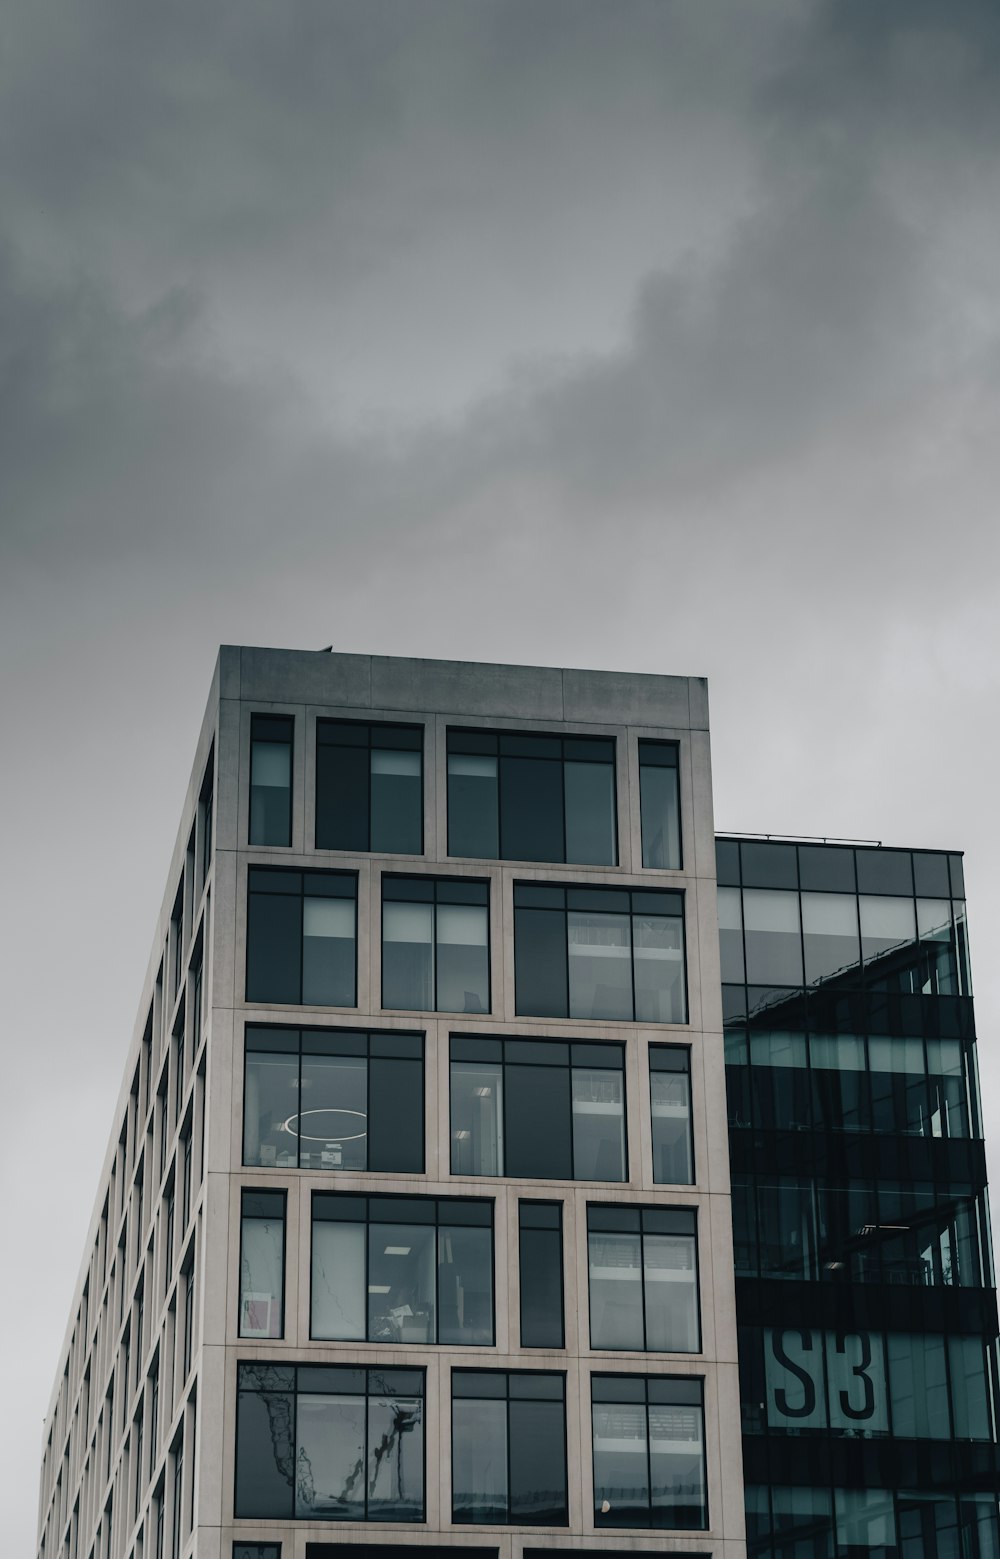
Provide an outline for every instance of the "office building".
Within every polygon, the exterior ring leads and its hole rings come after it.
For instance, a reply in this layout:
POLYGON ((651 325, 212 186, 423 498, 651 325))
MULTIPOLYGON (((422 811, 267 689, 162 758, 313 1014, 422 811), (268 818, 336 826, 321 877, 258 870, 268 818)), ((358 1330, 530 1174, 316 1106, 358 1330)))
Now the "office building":
POLYGON ((591 1559, 624 1551, 739 1556, 746 1551, 837 1559, 847 1551, 996 1556, 995 1311, 978 1110, 960 856, 719 839, 718 910, 706 685, 698 679, 224 647, 217 663, 45 1434, 38 1553, 49 1559, 392 1559, 402 1551, 513 1559, 561 1549, 591 1559))

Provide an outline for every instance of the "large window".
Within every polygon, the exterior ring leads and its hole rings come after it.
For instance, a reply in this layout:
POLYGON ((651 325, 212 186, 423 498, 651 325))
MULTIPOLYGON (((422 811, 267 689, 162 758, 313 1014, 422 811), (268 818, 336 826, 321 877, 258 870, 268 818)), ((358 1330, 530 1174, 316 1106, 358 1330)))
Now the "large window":
POLYGON ((356 961, 357 877, 352 873, 286 871, 282 869, 250 868, 248 882, 246 998, 248 1002, 349 1006, 356 1005, 356 961))
POLYGON ((289 1366, 254 1362, 238 1365, 235 1513, 237 1518, 417 1522, 424 1521, 423 1371, 414 1369, 289 1366))
POLYGON ((703 1385, 700 1379, 619 1375, 593 1375, 592 1388, 595 1525, 599 1527, 706 1529, 708 1524, 704 1442, 703 1385))
POLYGON ((682 864, 678 774, 678 745, 673 742, 639 740, 639 760, 642 863, 644 867, 663 869, 680 869, 682 864))
POLYGON ((683 895, 672 892, 514 883, 516 1012, 529 1016, 676 1023, 687 1022, 683 911, 683 895))
POLYGON ((382 944, 382 1006, 387 1009, 419 1009, 448 1012, 483 1013, 490 1011, 489 930, 489 883, 457 877, 447 878, 389 876, 383 877, 382 944))
POLYGON ((396 1031, 377 1032, 335 1029, 306 1029, 248 1025, 246 1031, 243 1137, 243 1164, 263 1167, 420 1173, 424 1170, 424 1109, 423 1035, 396 1031))
POLYGON ((239 1302, 239 1336, 249 1338, 279 1338, 283 1336, 285 1226, 285 1191, 244 1190, 241 1201, 240 1291, 239 1302))
POLYGON ((453 1174, 619 1181, 627 1179, 624 1084, 624 1047, 619 1044, 578 1043, 456 1036, 451 1039, 451 1168, 453 1174))
POLYGON ((292 808, 292 752, 294 721, 292 717, 258 715, 251 716, 250 807, 249 841, 250 845, 266 845, 289 846, 291 842, 292 808))
POLYGON ((617 1205, 587 1207, 591 1346, 596 1349, 678 1352, 698 1352, 701 1346, 699 1309, 696 1216, 693 1210, 617 1205))
POLYGON ((492 1346, 494 1341, 492 1201, 414 1197, 370 1197, 317 1193, 313 1197, 311 1317, 311 1337, 326 1340, 492 1346))
POLYGON ((614 740, 461 730, 448 730, 448 847, 449 855, 599 865, 617 865, 614 740))
POLYGON ((421 854, 423 847, 422 757, 423 727, 320 719, 316 728, 316 848, 383 852, 395 854, 421 854))
POLYGON ((564 1322, 562 1203, 522 1199, 519 1203, 519 1254, 520 1336, 521 1346, 560 1349, 565 1345, 564 1322))
POLYGON ((452 1371, 452 1520, 457 1523, 567 1525, 568 1519, 564 1375, 552 1372, 452 1371))
POLYGON ((690 1053, 686 1047, 651 1045, 648 1050, 650 1076, 653 1176, 655 1184, 690 1184, 694 1182, 694 1165, 691 1102, 690 1053))
POLYGON ((912 1559, 962 1554, 965 1559, 994 1559, 1000 1551, 996 1492, 952 1494, 936 1489, 893 1490, 772 1484, 746 1486, 748 1552, 756 1559, 831 1559, 834 1553, 859 1559, 896 1554, 912 1559))

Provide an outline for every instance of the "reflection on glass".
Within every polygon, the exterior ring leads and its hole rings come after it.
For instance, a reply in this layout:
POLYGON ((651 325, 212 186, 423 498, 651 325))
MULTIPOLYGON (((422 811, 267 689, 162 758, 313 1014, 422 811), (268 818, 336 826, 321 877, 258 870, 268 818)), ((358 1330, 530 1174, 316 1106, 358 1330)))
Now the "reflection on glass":
POLYGON ((594 1475, 595 1525, 602 1526, 648 1526, 650 1500, 646 1408, 644 1403, 601 1404, 594 1402, 592 1412, 594 1475))
POLYGON ((441 903, 437 907, 437 990, 436 1011, 481 1013, 489 1011, 488 920, 486 905, 441 903))
POLYGON ((450 753, 448 757, 448 853, 453 856, 468 856, 495 859, 499 856, 498 819, 497 759, 495 755, 450 753))
POLYGON ((675 744, 639 741, 640 806, 643 866, 658 869, 681 869, 681 856, 677 748, 675 744))
POLYGON ((756 985, 803 985, 803 976, 798 893, 774 889, 744 889, 743 898, 747 982, 756 985))
POLYGON ((409 1224, 372 1223, 368 1230, 368 1340, 387 1343, 426 1343, 436 1341, 436 1265, 435 1232, 433 1227, 409 1224))
POLYGON ((615 808, 614 768, 612 763, 574 762, 568 761, 564 764, 566 856, 567 863, 582 864, 614 865, 617 860, 615 808))
POLYGON ((910 899, 861 895, 859 905, 862 951, 863 960, 867 964, 893 950, 902 948, 916 940, 914 902, 910 899))
POLYGON ((452 1450, 453 1521, 473 1523, 501 1523, 507 1520, 507 1404, 505 1400, 479 1400, 458 1398, 453 1401, 452 1450))
POLYGON ((572 1102, 574 1179, 623 1181, 626 1177, 624 1102, 624 1077, 620 1071, 575 1067, 572 1071, 572 1102))
POLYGON ((812 892, 802 894, 801 900, 806 984, 812 984, 857 968, 860 958, 857 905, 854 895, 812 892))
POLYGON ((504 1172, 503 1149, 503 1069, 500 1063, 453 1061, 451 1065, 451 1173, 458 1175, 500 1175, 504 1172))
POLYGON ((398 903, 386 902, 383 907, 382 962, 382 1006, 388 1009, 434 1009, 434 906, 429 903, 398 903))
POLYGON ((316 1517, 326 1519, 363 1520, 365 1513, 365 1398, 360 1396, 312 1395, 300 1394, 297 1401, 296 1515, 301 1518, 316 1517))
POLYGON ((251 724, 250 817, 249 840, 251 845, 289 846, 291 842, 291 781, 293 720, 289 717, 274 717, 253 715, 251 724))
MULTIPOLYGON (((368 1520, 415 1521, 422 1519, 424 1451, 422 1401, 415 1397, 371 1393, 368 1399, 368 1520)), ((372 1372, 377 1385, 379 1377, 377 1372, 372 1372)))
POLYGON ((718 916, 720 940, 721 978, 724 983, 745 983, 741 894, 739 887, 726 887, 720 886, 717 891, 718 916))
POLYGON ((573 1016, 586 1019, 630 1019, 632 1015, 632 970, 629 916, 571 910, 568 914, 568 958, 570 1011, 573 1016))
POLYGON ((681 918, 638 913, 633 916, 635 973, 635 1016, 637 1021, 667 1023, 682 1023, 687 1021, 684 975, 683 933, 681 918))
POLYGON ((242 1196, 240 1271, 239 1332, 240 1337, 275 1338, 283 1336, 283 1289, 285 1198, 282 1192, 245 1192, 242 1196))
POLYGON ((311 1308, 311 1334, 315 1339, 365 1340, 366 1318, 364 1303, 365 1231, 363 1224, 320 1221, 314 1218, 312 1234, 311 1308))
POLYGON ((650 1071, 653 1177, 656 1184, 691 1184, 694 1179, 689 1053, 677 1047, 650 1047, 650 1071))
POLYGON ((593 1348, 642 1350, 643 1346, 643 1313, 642 1246, 640 1233, 592 1232, 588 1239, 590 1292, 591 1342, 593 1348))

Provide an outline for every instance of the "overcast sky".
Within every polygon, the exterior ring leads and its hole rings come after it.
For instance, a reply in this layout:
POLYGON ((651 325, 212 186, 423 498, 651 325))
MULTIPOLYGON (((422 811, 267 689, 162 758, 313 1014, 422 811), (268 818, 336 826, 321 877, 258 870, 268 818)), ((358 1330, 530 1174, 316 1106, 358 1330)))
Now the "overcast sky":
POLYGON ((993 0, 686 0, 172 0, 6 1, 0 64, 0 669, 3 727, 4 1187, 18 1257, 2 1288, 9 1409, 2 1417, 5 1552, 33 1551, 39 1441, 201 714, 218 642, 626 668, 710 677, 717 825, 965 849, 987 1120, 1000 1149, 1000 991, 992 954, 1000 936, 997 694, 1000 437, 1000 9, 993 0))

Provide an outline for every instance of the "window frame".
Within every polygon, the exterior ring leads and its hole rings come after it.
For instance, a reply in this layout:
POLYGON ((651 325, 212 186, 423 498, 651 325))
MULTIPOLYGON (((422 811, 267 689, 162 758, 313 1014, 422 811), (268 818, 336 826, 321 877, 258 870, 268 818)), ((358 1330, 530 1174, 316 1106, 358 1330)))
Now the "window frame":
POLYGON ((426 1094, 427 1080, 426 1031, 412 1029, 251 1023, 244 1025, 243 1048, 243 1087, 241 1133, 241 1164, 244 1169, 266 1169, 287 1172, 318 1174, 364 1173, 368 1174, 425 1175, 427 1160, 427 1123, 426 1094), (375 1059, 419 1060, 421 1075, 420 1104, 420 1168, 408 1170, 386 1169, 370 1163, 370 1128, 366 1133, 366 1165, 360 1170, 333 1166, 301 1165, 301 1139, 296 1136, 296 1163, 292 1165, 249 1163, 246 1153, 247 1105, 246 1070, 247 1056, 255 1054, 285 1055, 296 1058, 297 1074, 296 1098, 302 1099, 303 1062, 308 1055, 325 1053, 307 1051, 302 1043, 304 1034, 321 1035, 357 1035, 365 1038, 367 1120, 370 1124, 372 1113, 371 1073, 371 1036, 385 1037, 396 1036, 419 1040, 420 1057, 391 1057, 375 1059), (250 1050, 247 1044, 248 1033, 264 1034, 297 1032, 298 1041, 296 1050, 261 1049, 250 1050))
MULTIPOLYGON (((485 859, 522 862, 528 864, 615 868, 621 865, 621 829, 619 812, 618 760, 619 738, 617 733, 596 735, 583 732, 554 732, 550 730, 517 730, 456 725, 446 727, 444 774, 446 794, 445 811, 446 855, 453 860, 472 860, 485 859), (560 745, 559 756, 535 755, 534 761, 559 764, 561 772, 562 820, 562 857, 528 858, 504 853, 504 838, 501 766, 505 757, 532 756, 505 753, 501 750, 504 739, 557 741, 560 745), (496 824, 497 856, 462 855, 454 853, 451 842, 450 757, 472 755, 452 750, 453 737, 471 736, 480 741, 494 739, 496 764, 496 824), (613 838, 613 859, 608 862, 571 862, 567 858, 566 766, 568 762, 589 763, 610 769, 611 785, 611 819, 613 838), (611 762, 595 758, 567 756, 566 745, 589 743, 594 741, 607 742, 611 748, 611 762)), ((476 756, 492 756, 484 752, 476 756)))
POLYGON ((411 854, 416 859, 426 854, 426 789, 427 767, 425 756, 427 726, 423 723, 394 720, 363 720, 334 716, 318 716, 315 722, 313 778, 314 785, 313 828, 313 848, 318 851, 373 854, 390 858, 411 854), (416 751, 419 757, 420 823, 420 848, 413 852, 372 850, 372 780, 371 753, 378 751, 416 751), (366 845, 360 851, 350 851, 348 847, 318 843, 320 808, 319 755, 322 747, 350 746, 356 750, 365 749, 369 756, 366 780, 366 845), (419 742, 413 747, 404 749, 372 745, 372 730, 406 731, 419 733, 419 742), (366 743, 344 744, 321 742, 321 727, 348 726, 368 732, 366 743))
POLYGON ((287 1007, 316 1006, 334 1009, 357 1009, 359 996, 359 978, 358 974, 360 911, 359 897, 360 885, 358 870, 337 868, 303 868, 295 866, 275 866, 255 864, 248 865, 245 894, 246 914, 244 957, 244 1003, 249 1006, 278 1006, 287 1007), (306 898, 327 897, 332 900, 352 903, 354 911, 354 936, 353 1001, 345 1003, 325 1003, 305 1002, 302 995, 305 933, 304 923, 306 898), (251 900, 254 892, 271 897, 298 898, 299 912, 298 939, 298 998, 294 1001, 281 1001, 250 995, 250 976, 251 900), (297 896, 290 889, 271 894, 253 887, 255 875, 268 873, 295 874, 300 879, 297 896), (318 877, 338 877, 353 883, 353 894, 309 895, 306 891, 306 880, 318 877))
POLYGON ((588 1346, 594 1353, 643 1353, 692 1356, 701 1355, 704 1350, 704 1331, 700 1274, 700 1236, 698 1207, 629 1202, 625 1203, 588 1202, 586 1209, 588 1324, 588 1346), (651 1347, 649 1341, 646 1252, 645 1244, 647 1233, 652 1237, 665 1232, 646 1228, 646 1214, 683 1214, 690 1220, 691 1228, 682 1236, 693 1240, 693 1279, 696 1346, 690 1349, 659 1349, 651 1347), (594 1317, 591 1236, 614 1232, 635 1233, 639 1240, 639 1277, 642 1323, 642 1341, 640 1345, 618 1347, 593 1341, 594 1317), (591 1212, 598 1214, 604 1211, 625 1212, 638 1214, 638 1227, 635 1231, 591 1229, 591 1212))
MULTIPOLYGON (((237 1293, 238 1314, 237 1319, 237 1335, 241 1341, 260 1341, 283 1340, 285 1336, 288 1226, 287 1188, 267 1185, 241 1185, 240 1190, 240 1226, 237 1293), (261 1215, 247 1214, 245 1209, 248 1198, 262 1195, 279 1197, 281 1202, 280 1309, 280 1327, 277 1333, 263 1335, 258 1332, 244 1332, 244 1283, 243 1270, 245 1227, 248 1218, 259 1222, 266 1221, 261 1215)), ((187 1320, 187 1298, 185 1294, 185 1320, 187 1320)))
POLYGON ((675 871, 680 872, 684 870, 684 838, 680 766, 681 744, 678 739, 638 736, 637 741, 637 758, 639 817, 639 859, 642 869, 648 871, 675 871), (644 768, 667 768, 676 775, 677 798, 677 859, 675 863, 665 866, 646 865, 645 834, 642 801, 642 774, 644 768), (652 748, 661 749, 672 749, 674 757, 672 763, 643 763, 644 751, 652 748))
POLYGON ((327 1191, 318 1189, 311 1191, 309 1213, 309 1341, 332 1345, 427 1347, 438 1349, 468 1348, 497 1349, 497 1308, 496 1199, 492 1197, 371 1193, 348 1191, 327 1191), (369 1205, 373 1202, 433 1204, 434 1218, 415 1225, 434 1229, 434 1339, 418 1345, 369 1338, 370 1229, 374 1225, 390 1226, 403 1220, 371 1219, 369 1205), (457 1227, 488 1228, 490 1237, 490 1295, 492 1340, 488 1342, 440 1342, 440 1258, 439 1231, 442 1226, 439 1204, 457 1202, 487 1205, 489 1212, 488 1222, 457 1227), (364 1267, 362 1288, 366 1337, 358 1339, 337 1339, 317 1336, 314 1331, 313 1280, 315 1229, 317 1222, 334 1223, 339 1221, 353 1223, 364 1228, 364 1267), (317 1198, 365 1202, 364 1219, 343 1220, 316 1217, 315 1207, 317 1198))
POLYGON ((250 719, 248 782, 247 844, 250 849, 290 849, 293 843, 294 829, 294 783, 295 715, 279 711, 251 711, 250 719), (287 721, 289 733, 285 742, 272 742, 272 745, 288 745, 289 774, 287 792, 288 796, 287 839, 280 843, 254 840, 253 834, 254 749, 257 742, 268 740, 264 737, 255 737, 254 732, 255 721, 287 721))
MULTIPOLYGON (((547 1351, 562 1351, 567 1347, 566 1329, 566 1302, 564 1202, 545 1198, 517 1197, 518 1223, 518 1337, 520 1348, 547 1351), (522 1221, 523 1210, 527 1208, 555 1208, 557 1215, 556 1233, 558 1242, 559 1266, 559 1327, 561 1340, 557 1344, 549 1343, 540 1344, 525 1342, 525 1330, 523 1272, 525 1267, 522 1250, 522 1244, 525 1227, 522 1221)), ((537 1224, 535 1228, 545 1228, 537 1224)))
POLYGON ((430 1012, 460 1017, 492 1015, 493 1006, 492 909, 492 883, 489 877, 386 872, 381 875, 379 955, 379 1009, 384 1012, 430 1012), (461 907, 463 902, 476 908, 486 908, 486 1005, 481 1014, 462 1012, 455 1013, 438 1005, 439 989, 439 948, 438 913, 440 905, 461 907), (434 1005, 429 1007, 388 1007, 385 1003, 385 911, 387 902, 391 904, 402 903, 430 904, 433 910, 432 972, 434 1005), (386 885, 395 881, 417 881, 431 884, 434 892, 427 898, 401 899, 386 898, 386 885), (485 902, 477 905, 473 900, 458 900, 439 899, 439 885, 452 883, 485 887, 485 902))
POLYGON ((711 1530, 709 1498, 708 1443, 705 1404, 705 1376, 698 1374, 675 1375, 636 1373, 599 1369, 590 1374, 590 1420, 593 1508, 593 1523, 596 1531, 707 1532, 711 1530), (702 1525, 679 1527, 654 1522, 651 1440, 649 1413, 651 1403, 649 1393, 650 1382, 669 1381, 684 1385, 697 1384, 700 1394, 699 1408, 701 1429, 700 1440, 702 1479, 704 1492, 702 1525), (639 1404, 626 1399, 618 1404, 611 1397, 595 1403, 593 1388, 594 1380, 642 1382, 647 1472, 647 1521, 641 1524, 627 1524, 601 1520, 602 1512, 597 1501, 599 1487, 596 1464, 597 1438, 594 1432, 594 1406, 630 1406, 639 1404))
MULTIPOLYGON (((627 1067, 625 1040, 554 1039, 538 1035, 503 1034, 499 1035, 453 1032, 449 1034, 448 1059, 448 1106, 449 1174, 454 1177, 493 1180, 503 1179, 541 1181, 556 1180, 562 1184, 603 1184, 628 1185, 630 1178, 627 1067), (508 1092, 505 1073, 508 1065, 530 1065, 507 1060, 506 1049, 508 1041, 564 1047, 568 1058, 563 1069, 569 1073, 568 1106, 568 1135, 573 1173, 568 1179, 553 1175, 527 1176, 513 1174, 509 1167, 508 1092), (496 1175, 475 1175, 454 1166, 454 1117, 452 1111, 452 1068, 456 1060, 461 1062, 467 1058, 453 1056, 453 1043, 458 1042, 500 1043, 500 1060, 488 1064, 499 1065, 503 1079, 501 1114, 503 1169, 496 1175), (597 1048, 615 1047, 621 1054, 623 1176, 618 1180, 597 1181, 576 1174, 577 1151, 573 1106, 573 1074, 577 1067, 572 1057, 575 1045, 597 1048)), ((611 1067, 601 1067, 591 1064, 590 1070, 619 1071, 611 1067)), ((555 1068, 563 1064, 552 1061, 540 1064, 555 1068)), ((579 1070, 587 1070, 586 1064, 580 1063, 579 1070)))
POLYGON ((651 1041, 646 1048, 646 1067, 649 1083, 650 1119, 650 1143, 652 1155, 653 1184, 657 1186, 689 1185, 696 1186, 698 1179, 698 1170, 694 1124, 694 1088, 692 1064, 692 1049, 690 1045, 671 1043, 659 1043, 651 1041), (688 1089, 688 1116, 687 1125, 688 1151, 691 1172, 688 1181, 659 1181, 656 1176, 655 1133, 653 1111, 653 1073, 682 1075, 686 1077, 688 1089), (686 1066, 681 1068, 653 1066, 653 1056, 665 1052, 682 1055, 686 1058, 686 1066))
MULTIPOLYGON (((567 1374, 566 1370, 474 1367, 453 1366, 451 1370, 451 1418, 450 1423, 452 1454, 449 1459, 451 1478, 451 1525, 466 1527, 492 1527, 529 1526, 562 1530, 570 1527, 570 1504, 567 1401, 567 1374), (561 1402, 563 1427, 562 1446, 565 1483, 565 1519, 560 1522, 529 1522, 523 1515, 511 1520, 511 1478, 510 1379, 523 1376, 558 1378, 562 1384, 561 1402), (454 1457, 455 1431, 455 1401, 503 1400, 505 1404, 506 1456, 506 1518, 499 1522, 479 1522, 464 1520, 455 1514, 454 1457), (454 1390, 455 1375, 505 1377, 504 1396, 477 1397, 470 1394, 456 1397, 454 1390)), ((535 1400, 557 1400, 554 1398, 539 1398, 535 1400)), ((528 1398, 515 1398, 512 1400, 533 1400, 528 1398)))

